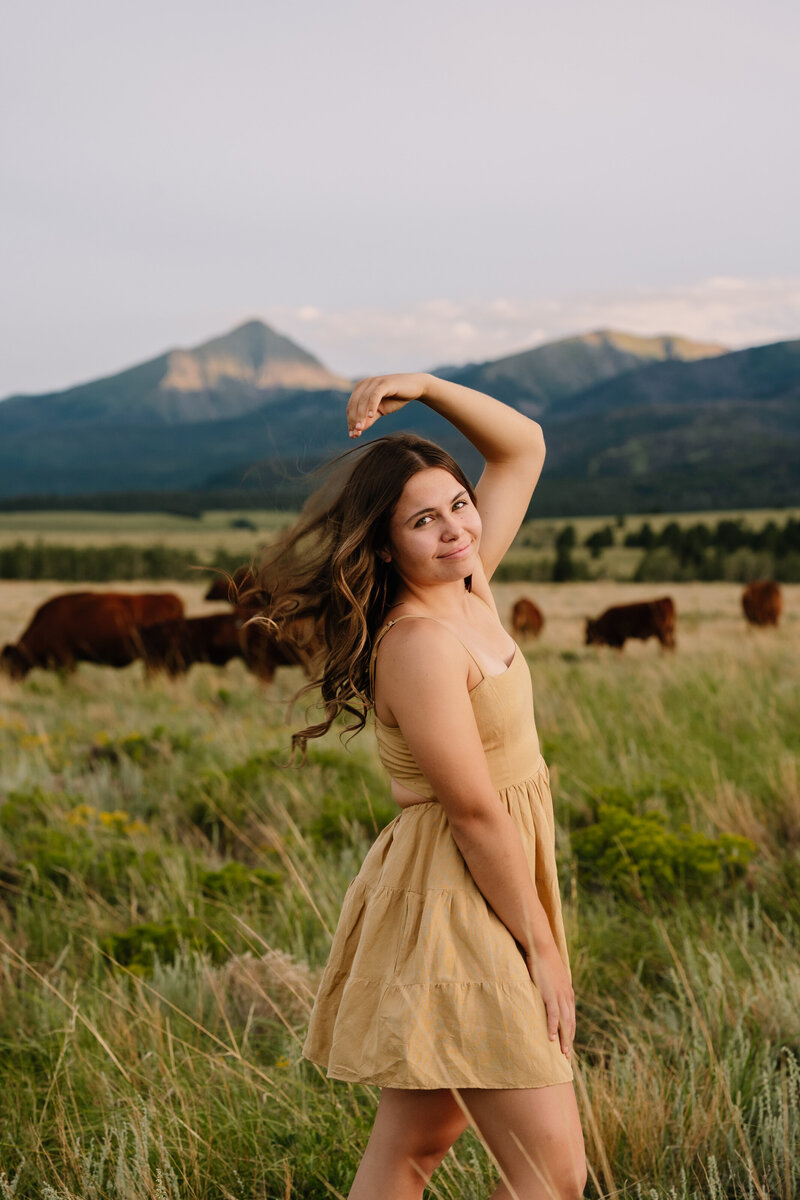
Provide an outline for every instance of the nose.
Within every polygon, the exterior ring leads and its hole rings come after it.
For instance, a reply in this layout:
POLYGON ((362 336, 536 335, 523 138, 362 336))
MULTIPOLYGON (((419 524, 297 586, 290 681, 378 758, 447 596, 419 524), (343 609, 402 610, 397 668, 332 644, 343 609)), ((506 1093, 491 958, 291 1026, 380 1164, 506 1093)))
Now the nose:
POLYGON ((458 538, 460 530, 457 520, 452 514, 444 520, 442 527, 442 539, 449 542, 458 538))

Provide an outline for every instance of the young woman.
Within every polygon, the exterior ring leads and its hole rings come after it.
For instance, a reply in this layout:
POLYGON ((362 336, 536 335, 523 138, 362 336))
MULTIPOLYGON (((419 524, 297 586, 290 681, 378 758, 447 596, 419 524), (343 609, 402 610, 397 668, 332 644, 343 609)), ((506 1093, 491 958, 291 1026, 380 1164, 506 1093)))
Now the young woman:
POLYGON ((382 1088, 374 1127, 349 1195, 351 1200, 420 1200, 430 1175, 468 1123, 473 1123, 501 1168, 495 1200, 577 1200, 585 1183, 584 1150, 569 1061, 575 1030, 575 1011, 556 875, 553 815, 548 771, 538 748, 527 662, 500 622, 488 581, 520 527, 546 453, 540 425, 486 395, 421 373, 365 379, 355 387, 346 410, 352 439, 409 402, 422 402, 451 422, 479 451, 487 464, 475 491, 455 462, 439 446, 412 435, 394 434, 348 456, 345 474, 315 498, 273 559, 270 587, 279 589, 273 611, 278 624, 310 618, 325 634, 320 676, 325 720, 293 736, 295 746, 326 731, 342 711, 356 717, 350 728, 362 729, 369 709, 399 815, 379 836, 347 893, 303 1053, 337 1079, 375 1084, 382 1088))

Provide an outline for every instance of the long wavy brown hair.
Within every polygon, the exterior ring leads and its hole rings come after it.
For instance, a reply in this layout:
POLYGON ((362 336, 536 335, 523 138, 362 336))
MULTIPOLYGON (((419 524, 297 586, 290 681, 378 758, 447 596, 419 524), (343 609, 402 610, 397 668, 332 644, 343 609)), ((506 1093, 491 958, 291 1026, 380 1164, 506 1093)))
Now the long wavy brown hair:
POLYGON ((455 460, 437 444, 408 432, 384 436, 344 454, 325 467, 326 480, 306 503, 297 522, 270 547, 255 572, 255 585, 271 597, 268 612, 260 618, 277 638, 304 642, 313 677, 298 695, 320 688, 323 719, 292 734, 292 750, 304 753, 308 739, 323 736, 340 713, 354 718, 344 729, 355 734, 363 728, 373 701, 369 667, 373 642, 396 591, 397 579, 393 567, 377 553, 388 546, 391 518, 407 481, 422 469, 444 468, 463 486, 475 504, 474 489, 455 460))

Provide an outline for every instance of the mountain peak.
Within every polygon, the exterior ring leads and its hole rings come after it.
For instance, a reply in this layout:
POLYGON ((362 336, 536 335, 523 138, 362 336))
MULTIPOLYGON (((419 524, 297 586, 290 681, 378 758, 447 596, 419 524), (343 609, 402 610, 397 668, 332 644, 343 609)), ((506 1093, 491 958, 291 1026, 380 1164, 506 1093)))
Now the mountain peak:
POLYGON ((251 319, 227 333, 211 339, 189 350, 175 349, 167 355, 167 371, 160 385, 161 391, 201 392, 217 386, 221 380, 230 380, 251 385, 259 389, 290 388, 308 389, 347 388, 349 382, 330 372, 315 357, 259 319, 251 319))
POLYGON ((601 328, 568 340, 582 341, 583 344, 609 346, 626 353, 631 353, 641 358, 666 359, 678 359, 684 361, 690 361, 710 357, 715 357, 728 352, 728 347, 718 343, 707 343, 672 334, 640 335, 610 328, 601 328))

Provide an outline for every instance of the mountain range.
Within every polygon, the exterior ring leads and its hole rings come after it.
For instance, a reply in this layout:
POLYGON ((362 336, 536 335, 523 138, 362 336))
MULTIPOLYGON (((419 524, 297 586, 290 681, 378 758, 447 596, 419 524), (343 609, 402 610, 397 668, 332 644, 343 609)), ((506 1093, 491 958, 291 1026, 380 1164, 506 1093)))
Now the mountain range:
MULTIPOLYGON (((671 336, 645 338, 603 329, 491 361, 437 369, 434 373, 487 392, 543 422, 549 453, 533 510, 541 515, 768 506, 797 503, 800 453, 800 340, 736 351, 671 336)), ((353 446, 345 433, 344 404, 352 382, 330 371, 310 353, 256 320, 192 349, 176 349, 115 375, 50 394, 13 396, 0 403, 0 498, 49 497, 127 492, 203 491, 211 508, 216 498, 253 506, 299 502, 310 487, 305 471, 353 446)), ((454 429, 423 405, 409 405, 398 422, 379 422, 373 436, 401 427, 415 430, 444 444, 475 478, 481 466, 477 454, 454 429)))

